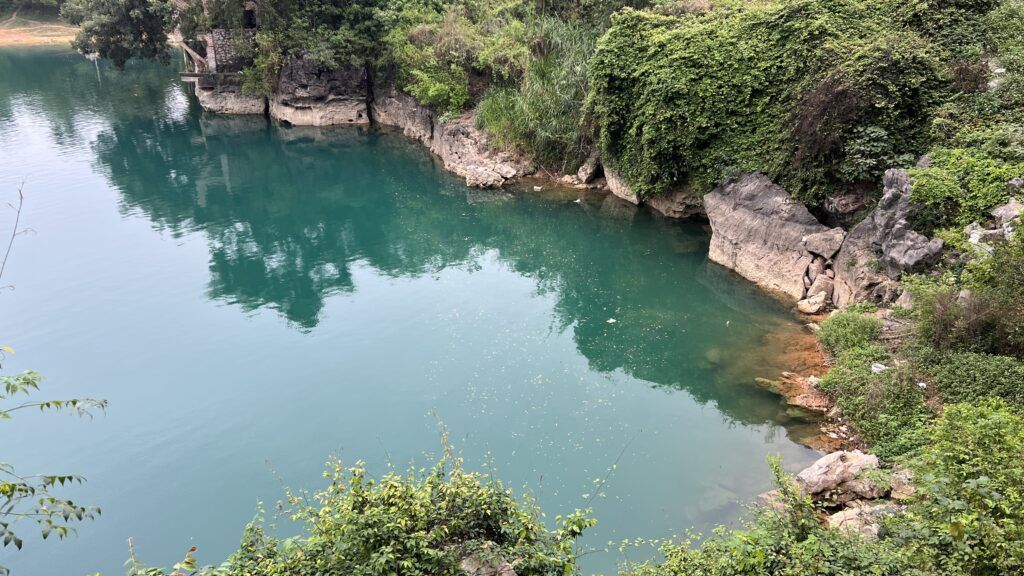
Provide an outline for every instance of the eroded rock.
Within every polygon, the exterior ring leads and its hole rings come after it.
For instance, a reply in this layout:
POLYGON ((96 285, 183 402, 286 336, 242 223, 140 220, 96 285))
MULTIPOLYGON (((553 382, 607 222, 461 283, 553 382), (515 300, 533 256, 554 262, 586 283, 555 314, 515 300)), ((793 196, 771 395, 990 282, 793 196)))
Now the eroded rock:
POLYGON ((594 180, 600 173, 601 167, 599 152, 595 149, 590 154, 585 162, 581 165, 577 171, 576 176, 580 184, 587 184, 594 180))
POLYGON ((616 169, 605 166, 604 173, 607 185, 612 194, 619 198, 635 205, 639 204, 639 199, 621 174, 616 169))
POLYGON ((852 505, 828 517, 828 524, 830 528, 856 533, 867 538, 877 538, 880 528, 880 521, 884 516, 894 514, 897 510, 895 506, 890 503, 866 504, 856 502, 852 505))
POLYGON ((920 271, 936 262, 941 254, 943 244, 940 239, 929 239, 910 229, 908 222, 913 213, 910 198, 911 182, 906 172, 899 168, 886 171, 883 181, 883 196, 874 210, 848 233, 834 261, 835 278, 834 303, 840 308, 859 301, 889 302, 899 293, 897 281, 903 273, 920 271))
POLYGON ((826 259, 830 259, 834 257, 840 248, 846 235, 844 229, 836 227, 825 231, 812 234, 804 238, 804 244, 806 249, 813 254, 818 255, 826 259))
POLYGON ((878 457, 856 450, 851 451, 839 451, 828 454, 818 460, 809 467, 800 472, 796 477, 796 481, 807 494, 814 495, 833 490, 841 484, 854 480, 859 472, 868 469, 878 468, 878 457))
POLYGON ((685 186, 660 195, 654 196, 643 200, 645 204, 666 217, 679 219, 696 217, 704 213, 700 197, 691 186, 685 186))
POLYGON ((791 199, 787 192, 763 174, 747 174, 721 185, 704 197, 704 206, 712 227, 709 256, 712 261, 729 268, 762 287, 785 294, 794 300, 801 300, 805 294, 804 277, 813 256, 804 245, 804 238, 829 230, 815 219, 802 204, 791 199))
POLYGON ((477 128, 473 114, 468 113, 459 118, 442 122, 431 110, 420 105, 411 97, 391 87, 386 86, 376 91, 372 108, 376 120, 379 124, 401 128, 406 135, 423 143, 441 159, 446 169, 466 179, 466 185, 485 188, 498 188, 511 180, 533 173, 533 167, 529 161, 513 153, 495 150, 486 134, 477 128))
POLYGON ((276 90, 269 100, 269 111, 272 118, 298 126, 323 126, 348 124, 361 125, 370 123, 367 104, 368 96, 368 80, 365 67, 346 65, 333 70, 323 70, 313 61, 299 55, 288 57, 281 69, 276 90))

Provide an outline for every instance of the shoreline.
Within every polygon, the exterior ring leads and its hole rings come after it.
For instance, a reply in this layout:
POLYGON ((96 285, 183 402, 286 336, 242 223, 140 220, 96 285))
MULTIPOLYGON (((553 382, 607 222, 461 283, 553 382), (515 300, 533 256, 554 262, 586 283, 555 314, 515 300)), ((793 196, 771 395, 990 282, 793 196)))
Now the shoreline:
POLYGON ((13 14, 0 17, 0 48, 19 47, 53 47, 62 45, 70 48, 70 43, 76 35, 78 28, 56 20, 38 20, 31 17, 21 17, 16 10, 13 14))

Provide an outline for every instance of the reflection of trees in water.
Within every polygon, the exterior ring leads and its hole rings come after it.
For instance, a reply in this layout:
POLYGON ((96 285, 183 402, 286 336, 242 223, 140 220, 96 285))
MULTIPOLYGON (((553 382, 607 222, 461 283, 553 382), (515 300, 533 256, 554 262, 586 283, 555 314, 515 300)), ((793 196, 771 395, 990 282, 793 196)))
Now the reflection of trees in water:
MULTIPOLYGON (((777 370, 768 358, 744 369, 736 356, 759 345, 764 332, 783 323, 765 297, 705 263, 707 238, 697 226, 682 226, 606 203, 512 198, 507 194, 468 190, 440 169, 418 145, 396 136, 345 129, 277 129, 261 118, 203 117, 166 69, 143 68, 96 84, 91 62, 67 60, 56 73, 51 62, 23 83, 40 111, 55 126, 72 134, 82 114, 101 117, 104 127, 93 144, 98 167, 121 192, 123 211, 143 213, 157 227, 178 234, 196 230, 206 235, 211 256, 209 294, 248 310, 271 306, 301 329, 314 329, 329 294, 353 291, 352 265, 358 261, 388 276, 420 276, 452 266, 475 267, 482 252, 495 249, 504 265, 537 281, 538 290, 554 295, 559 328, 571 330, 577 347, 596 371, 619 370, 664 387, 685 388, 702 403, 713 399, 728 417, 755 424, 774 420, 779 409, 748 382, 777 370), (57 93, 68 79, 52 80, 65 72, 88 86, 77 93, 57 93), (729 349, 711 347, 728 342, 729 349)), ((24 62, 0 58, 0 72, 21 74, 24 62)), ((0 92, 0 114, 13 98, 0 92)))
POLYGON ((184 91, 169 81, 171 74, 168 68, 149 62, 130 62, 125 73, 112 70, 108 62, 93 62, 74 52, 49 48, 0 50, 0 81, 0 139, 4 131, 3 125, 14 120, 16 106, 26 106, 46 119, 55 142, 59 145, 71 145, 83 139, 81 123, 98 119, 105 123, 115 117, 123 120, 134 115, 138 118, 158 121, 172 100, 184 101, 184 91), (166 107, 156 116, 148 106, 155 104, 166 107))

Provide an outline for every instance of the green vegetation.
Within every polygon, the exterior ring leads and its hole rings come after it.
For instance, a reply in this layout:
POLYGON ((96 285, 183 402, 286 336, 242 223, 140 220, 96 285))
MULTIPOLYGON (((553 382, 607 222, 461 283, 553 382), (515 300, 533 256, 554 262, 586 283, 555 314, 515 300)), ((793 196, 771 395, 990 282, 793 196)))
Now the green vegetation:
MULTIPOLYGON (((335 461, 328 466, 329 485, 310 500, 291 494, 292 519, 305 524, 306 536, 280 541, 269 537, 258 519, 246 527, 239 549, 221 567, 204 569, 202 573, 223 576, 280 576, 306 574, 331 574, 361 576, 430 576, 456 574, 463 559, 472 558, 486 564, 511 561, 517 574, 525 576, 562 576, 576 574, 575 539, 594 523, 583 510, 556 519, 557 529, 546 529, 539 509, 529 500, 519 501, 501 483, 485 475, 464 471, 461 460, 452 455, 446 444, 445 455, 431 470, 410 471, 404 475, 389 473, 378 479, 370 478, 361 463, 347 470, 335 461)), ((129 574, 143 576, 165 574, 162 570, 145 568, 133 558, 129 574)), ((178 568, 195 570, 195 560, 191 552, 178 568)))
MULTIPOLYGON (((545 165, 569 171, 595 146, 643 199, 688 182, 705 191, 736 172, 763 171, 813 207, 835 191, 876 187, 885 168, 911 166, 912 197, 921 207, 911 224, 920 231, 961 239, 962 228, 1009 198, 1008 181, 1024 173, 1024 0, 717 0, 666 0, 629 6, 624 2, 535 2, 531 0, 381 0, 288 2, 265 3, 244 79, 247 91, 271 92, 286 58, 301 55, 324 69, 360 65, 446 116, 475 109, 478 124, 501 146, 531 153, 545 165)), ((869 541, 822 527, 816 507, 776 470, 785 510, 759 510, 741 530, 720 529, 709 539, 664 546, 664 560, 631 568, 641 576, 712 574, 1014 574, 1024 569, 1024 235, 1019 232, 988 255, 969 252, 945 263, 946 273, 905 282, 914 293, 917 338, 894 349, 881 345, 881 321, 855 309, 824 320, 819 338, 836 363, 821 383, 860 438, 887 462, 914 468, 920 491, 905 511, 887 521, 877 540, 869 541)), ((552 533, 542 527, 535 507, 516 502, 502 486, 447 459, 431 472, 368 480, 361 468, 331 471, 332 483, 313 506, 293 498, 296 518, 307 523, 306 537, 278 542, 251 524, 238 551, 217 574, 451 574, 464 553, 487 550, 515 560, 518 574, 571 574, 576 568, 571 542, 591 522, 577 512, 552 533)), ((71 0, 63 12, 84 28, 77 47, 116 60, 166 56, 166 30, 179 22, 188 35, 212 27, 242 27, 238 4, 211 0, 205 13, 186 10, 176 15, 159 0, 71 0)))
POLYGON ((823 346, 832 354, 837 355, 852 349, 866 346, 880 334, 882 324, 880 320, 872 316, 861 314, 856 310, 850 309, 831 316, 822 322, 818 337, 823 346))

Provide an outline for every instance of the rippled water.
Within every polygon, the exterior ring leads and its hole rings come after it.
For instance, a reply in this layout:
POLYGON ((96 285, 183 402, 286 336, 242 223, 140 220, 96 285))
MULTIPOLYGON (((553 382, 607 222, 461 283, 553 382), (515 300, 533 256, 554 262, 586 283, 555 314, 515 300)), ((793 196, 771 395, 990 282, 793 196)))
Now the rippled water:
MULTIPOLYGON (((36 50, 0 51, 0 200, 11 201, 24 178, 26 206, 21 223, 32 232, 18 238, 0 294, 1 343, 17 350, 4 372, 33 368, 46 375, 43 397, 91 396, 109 399, 109 411, 92 420, 30 414, 0 425, 5 442, 1 458, 25 472, 76 472, 89 480, 66 494, 104 509, 100 520, 82 526, 78 537, 59 543, 28 538, 24 552, 0 551, 0 560, 17 574, 119 574, 132 536, 144 561, 168 564, 197 544, 201 561, 218 562, 232 550, 260 500, 272 511, 283 485, 317 489, 324 460, 333 453, 349 463, 362 458, 373 471, 432 462, 442 420, 472 467, 489 464, 513 487, 529 485, 550 516, 590 503, 600 523, 585 541, 595 547, 626 537, 657 537, 737 520, 743 502, 771 485, 765 455, 781 452, 790 469, 806 464, 815 454, 789 439, 798 433, 777 399, 753 387, 752 380, 790 367, 782 349, 800 331, 782 307, 706 261, 707 235, 699 225, 670 222, 602 197, 470 190, 441 169, 426 151, 396 134, 352 129, 281 129, 261 119, 204 116, 170 68, 135 64, 122 74, 69 53, 36 50), (601 491, 592 485, 617 463, 601 491)), ((585 557, 586 570, 611 574, 620 556, 596 552, 585 557)), ((3 211, 0 234, 9 234, 13 212, 3 211)))

